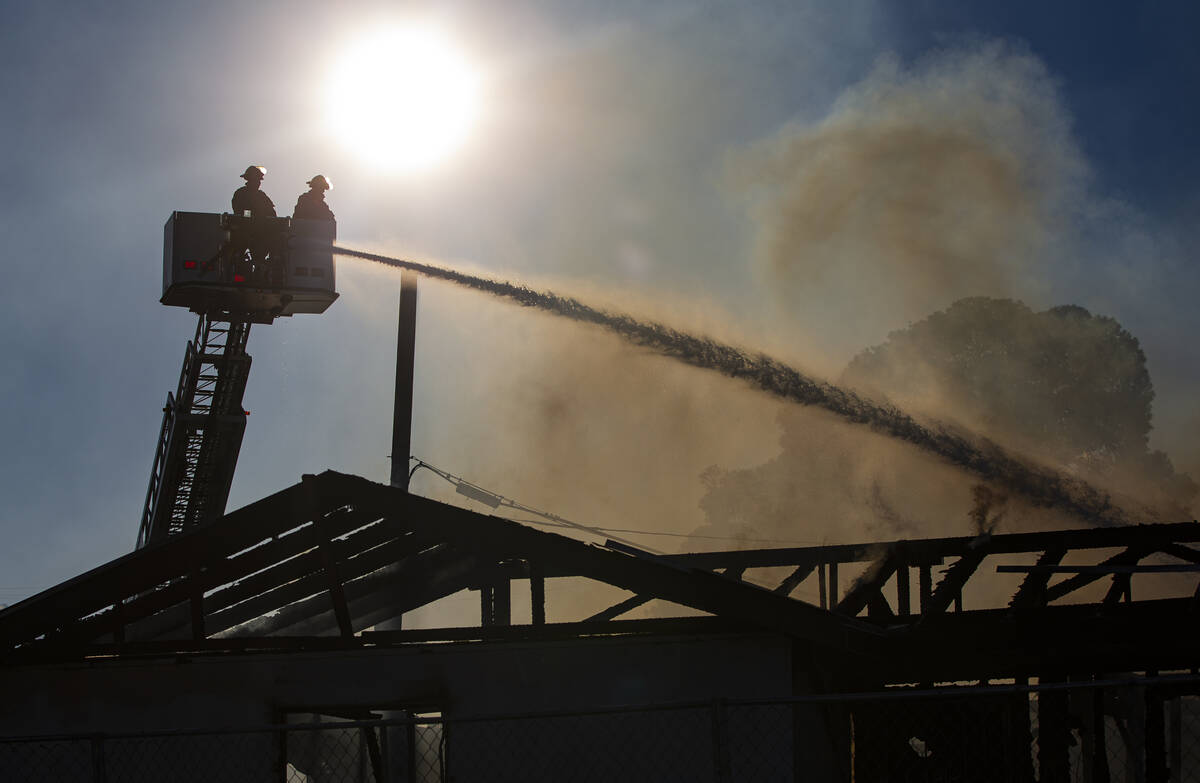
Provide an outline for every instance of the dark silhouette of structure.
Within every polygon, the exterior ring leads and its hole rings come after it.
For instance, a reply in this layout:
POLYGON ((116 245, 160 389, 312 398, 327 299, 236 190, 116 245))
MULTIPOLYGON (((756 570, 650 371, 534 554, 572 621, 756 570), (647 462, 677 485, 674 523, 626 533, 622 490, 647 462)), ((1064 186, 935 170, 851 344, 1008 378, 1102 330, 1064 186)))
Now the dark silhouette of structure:
MULTIPOLYGON (((1072 764, 1068 750, 1082 707, 1050 692, 1041 695, 1034 728, 1026 700, 976 698, 950 690, 941 699, 907 702, 802 701, 815 695, 867 691, 901 683, 984 682, 995 679, 1088 683, 1111 672, 1161 672, 1192 668, 1200 658, 1200 626, 1194 597, 1134 600, 1138 584, 1156 571, 1194 572, 1200 560, 1200 523, 656 556, 610 540, 602 547, 410 495, 406 490, 327 471, 207 524, 168 537, 0 612, 0 688, 7 696, 0 734, 84 733, 102 730, 279 722, 287 714, 380 715, 386 709, 435 710, 448 717, 537 710, 595 710, 642 703, 710 702, 714 699, 802 699, 720 740, 731 754, 765 753, 773 769, 824 780, 873 778, 907 758, 912 779, 951 761, 972 780, 1031 780, 1030 732, 1035 730, 1041 780, 1064 779, 1072 764), (479 623, 465 627, 372 630, 463 590, 478 595, 479 623), (568 616, 551 585, 607 584, 629 594, 607 608, 568 616), (688 609, 691 616, 622 620, 621 615, 653 600, 688 609), (529 597, 528 622, 515 623, 517 594, 529 597), (914 738, 935 748, 933 762, 911 749, 914 738), (1017 575, 1007 593, 997 592, 997 572, 1017 575), (819 596, 814 604, 795 596, 815 581, 819 596), (148 688, 155 697, 130 703, 129 692, 148 688)), ((1159 687, 1135 728, 1148 764, 1166 757, 1162 699, 1179 697, 1159 687)), ((506 764, 554 743, 553 729, 507 737, 506 764)), ((1090 708, 1100 721, 1130 721, 1127 702, 1097 701, 1090 708)), ((481 748, 464 728, 445 753, 461 753, 460 771, 481 748)), ((239 751, 277 759, 269 745, 239 751)), ((654 731, 682 731, 665 717, 654 731)))
MULTIPOLYGON (((671 773, 681 779, 1067 781, 1084 769, 1093 780, 1183 780, 1186 708, 1200 684, 1158 676, 1200 666, 1199 523, 1155 524, 844 545, 657 555, 615 540, 591 543, 409 494, 403 466, 410 430, 416 299, 415 277, 408 276, 401 293, 391 485, 327 470, 231 513, 223 511, 244 425, 240 402, 249 368, 245 345, 250 325, 299 312, 322 312, 333 300, 332 265, 322 286, 301 287, 298 272, 332 260, 332 236, 303 234, 326 221, 290 220, 285 285, 254 291, 200 271, 198 259, 221 258, 222 216, 177 213, 168 221, 163 303, 190 307, 201 315, 176 395, 170 395, 136 550, 0 612, 0 774, 37 769, 37 779, 79 779, 79 772, 51 773, 62 747, 80 748, 94 779, 156 780, 174 777, 134 755, 153 732, 208 731, 204 737, 173 735, 168 746, 194 779, 285 779, 292 767, 318 780, 347 747, 322 745, 327 737, 352 737, 359 780, 562 780, 593 772, 592 761, 621 755, 625 779, 662 779, 660 759, 670 745, 671 773), (452 627, 405 627, 405 616, 465 592, 478 599, 478 622, 452 627), (437 775, 417 776, 412 716, 431 712, 448 721, 437 744, 437 775), (297 735, 287 727, 302 716, 324 716, 351 728, 297 735), (945 683, 984 685, 998 679, 1009 684, 999 697, 945 683), (606 590, 614 597, 598 610, 577 599, 606 590), (622 616, 657 601, 658 617, 622 620, 622 616), (1141 676, 1135 698, 1111 673, 1141 676), (519 717, 497 741, 495 715, 519 717), (1109 726, 1120 729, 1122 754, 1113 757, 1109 726), (593 756, 556 752, 570 740, 593 756), (227 733, 238 725, 259 727, 244 736, 227 733), (1122 777, 1109 768, 1118 761, 1134 771, 1122 777)), ((725 348, 631 321, 613 326, 725 356, 725 348)), ((760 358, 758 371, 788 380, 787 371, 760 358)), ((483 500, 480 488, 459 485, 460 493, 483 500)))

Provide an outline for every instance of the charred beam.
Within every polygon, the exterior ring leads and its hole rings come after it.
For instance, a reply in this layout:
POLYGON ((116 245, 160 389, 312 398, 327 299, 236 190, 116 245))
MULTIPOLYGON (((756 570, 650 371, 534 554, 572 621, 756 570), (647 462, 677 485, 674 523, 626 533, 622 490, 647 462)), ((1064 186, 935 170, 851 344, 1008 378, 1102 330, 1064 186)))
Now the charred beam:
MULTIPOLYGON (((351 613, 360 627, 368 627, 457 592, 493 575, 494 563, 444 545, 400 562, 392 564, 348 582, 345 587, 351 613)), ((285 607, 275 615, 264 617, 230 631, 228 635, 253 636, 272 634, 317 634, 337 630, 336 619, 322 595, 315 595, 285 607)))
MULTIPOLYGON (((169 632, 188 622, 188 618, 178 612, 164 611, 185 601, 190 602, 196 589, 201 592, 239 580, 234 589, 225 588, 203 599, 203 614, 209 615, 256 594, 246 589, 268 581, 281 570, 293 571, 302 568, 306 574, 319 569, 316 548, 319 542, 315 525, 304 523, 286 534, 209 565, 201 572, 143 593, 123 603, 123 617, 109 610, 73 624, 70 636, 80 641, 94 639, 118 629, 124 624, 131 624, 130 637, 152 638, 169 632), (274 568, 266 568, 289 557, 293 559, 274 568), (298 557, 291 556, 308 549, 314 550, 298 557), (245 580, 246 574, 256 574, 245 580)), ((370 519, 349 509, 342 509, 332 515, 329 522, 331 531, 338 535, 363 527, 370 519)), ((383 529, 377 524, 366 529, 377 528, 373 534, 360 531, 338 545, 350 548, 367 546, 383 529)), ((296 574, 260 587, 258 593, 302 575, 296 574)))
POLYGON ((1131 574, 1114 574, 1112 583, 1103 600, 1103 604, 1108 605, 1118 603, 1123 597, 1128 601, 1132 601, 1132 587, 1131 582, 1132 578, 1131 574))
MULTIPOLYGON (((237 603, 260 595, 269 590, 318 572, 321 566, 319 553, 315 548, 300 556, 263 570, 229 585, 209 597, 214 601, 210 611, 224 609, 237 603)), ((414 554, 431 545, 428 541, 390 529, 386 520, 379 524, 360 531, 346 539, 332 542, 339 560, 345 561, 366 556, 385 556, 398 559, 414 554)))
POLYGON ((1047 601, 1046 596, 1046 589, 1052 574, 1049 567, 1060 563, 1068 550, 1064 547, 1055 547, 1042 553, 1036 563, 1035 569, 1025 578, 1009 603, 1011 609, 1018 610, 1045 605, 1047 601))
POLYGON ((907 563, 902 563, 897 568, 896 576, 897 594, 897 612, 902 618, 911 615, 911 595, 909 567, 907 563))
MULTIPOLYGON (((355 593, 362 592, 362 596, 351 600, 351 612, 360 626, 369 627, 401 615, 468 588, 471 582, 478 579, 480 571, 487 568, 486 562, 448 552, 450 558, 444 567, 434 567, 430 561, 417 560, 380 573, 380 584, 370 589, 360 589, 357 584, 352 586, 355 593)), ((296 628, 324 629, 330 626, 327 620, 323 624, 319 617, 287 630, 294 633, 296 628)), ((373 575, 363 579, 374 579, 373 575)))
POLYGON ((1159 549, 1163 553, 1194 564, 1200 564, 1200 551, 1180 544, 1169 543, 1162 545, 1159 549))
POLYGON ((515 641, 574 639, 588 637, 607 637, 695 633, 727 633, 746 632, 750 628, 744 624, 716 617, 703 616, 697 617, 632 619, 595 622, 552 623, 541 626, 523 625, 412 630, 404 631, 366 631, 360 636, 369 643, 388 644, 400 644, 439 641, 507 640, 515 641))
POLYGON ((342 636, 348 638, 353 636, 354 632, 338 567, 337 560, 329 545, 327 541, 320 546, 320 550, 327 591, 335 613, 340 631, 342 636))
POLYGON ((1092 574, 1101 577, 1111 575, 1128 575, 1148 573, 1200 573, 1200 565, 1173 563, 1171 564, 1137 564, 1131 565, 1117 564, 1107 565, 1103 564, 1087 565, 1060 565, 1041 568, 1037 566, 1017 565, 1000 565, 995 569, 999 573, 1031 573, 1035 571, 1044 571, 1054 574, 1092 574))
MULTIPOLYGON (((1112 571, 1099 571, 1091 573, 1080 573, 1047 588, 1046 593, 1046 601, 1051 602, 1065 596, 1102 578, 1112 571)), ((1133 565, 1154 550, 1139 546, 1129 548, 1101 562, 1100 566, 1110 566, 1133 565)))
POLYGON ((840 613, 855 616, 870 604, 873 613, 893 614, 882 593, 882 587, 896 571, 900 563, 899 545, 892 545, 857 579, 835 609, 840 613))
POLYGON ((10 647, 68 625, 80 618, 101 610, 129 597, 156 588, 218 559, 227 557, 296 526, 291 510, 298 487, 292 487, 229 514, 219 523, 198 527, 149 546, 89 571, 0 612, 0 648, 10 647))
MULTIPOLYGON (((224 630, 280 608, 305 597, 322 592, 324 586, 321 571, 313 570, 246 600, 228 607, 209 617, 214 627, 210 631, 224 630)), ((345 559, 340 569, 344 580, 352 579, 412 556, 419 551, 428 547, 424 544, 406 539, 393 540, 345 559)), ((276 573, 271 578, 271 582, 281 577, 285 573, 276 573)))
POLYGON ((478 588, 480 603, 480 624, 485 627, 497 624, 495 614, 495 598, 493 586, 489 585, 485 585, 478 588))
POLYGON ((511 625, 511 581, 506 578, 497 580, 493 585, 494 605, 494 623, 501 625, 511 625))
POLYGON ((781 582, 773 591, 782 595, 788 595, 806 579, 816 568, 815 564, 802 565, 798 567, 781 582))
POLYGON ((989 553, 987 543, 981 543, 976 549, 965 554, 948 568, 942 579, 933 591, 928 603, 922 610, 923 620, 928 616, 944 613, 953 602, 960 601, 961 591, 967 580, 972 576, 989 553))
POLYGON ((446 506, 355 477, 327 472, 333 490, 352 496, 381 515, 399 514, 410 520, 418 531, 455 529, 455 544, 492 558, 525 558, 557 563, 583 577, 594 579, 641 595, 649 595, 713 614, 731 613, 757 625, 844 650, 869 655, 876 648, 870 643, 883 633, 867 623, 833 615, 742 582, 700 570, 666 566, 661 557, 645 558, 600 548, 508 521, 446 506))
MULTIPOLYGON (((710 570, 734 566, 752 567, 795 566, 809 563, 862 562, 875 559, 879 548, 904 543, 909 550, 908 562, 913 565, 924 563, 938 565, 947 557, 959 557, 970 548, 976 537, 949 537, 911 541, 898 540, 871 544, 836 545, 809 547, 745 550, 664 555, 664 559, 677 564, 710 570)), ((992 554, 1042 552, 1053 548, 1080 549, 1093 549, 1152 544, 1155 548, 1172 543, 1200 542, 1200 522, 1167 523, 1105 528, 1089 528, 1047 532, 996 534, 991 537, 989 544, 992 554)))
POLYGON ((354 637, 354 630, 351 621, 338 564, 338 555, 333 546, 326 516, 319 504, 316 477, 305 477, 302 482, 311 515, 318 532, 319 540, 318 547, 327 590, 338 624, 341 635, 345 638, 354 637))
POLYGON ((1135 603, 1047 605, 1014 618, 1008 608, 928 615, 881 642, 878 675, 899 681, 948 680, 1019 676, 1028 672, 1054 669, 1084 674, 1152 669, 1190 669, 1200 655, 1200 605, 1191 597, 1140 601, 1135 603))
POLYGON ((546 609, 544 569, 540 561, 533 561, 528 564, 531 604, 531 621, 533 625, 544 625, 546 621, 546 609))
POLYGON ((599 622, 611 620, 649 602, 653 597, 635 595, 593 615, 585 618, 584 622, 599 622))
POLYGON ((17 663, 26 662, 48 663, 87 660, 93 658, 127 658, 202 655, 240 655, 257 652, 339 651, 360 649, 364 646, 382 648, 431 642, 462 641, 545 641, 568 640, 589 637, 631 637, 648 635, 745 633, 750 628, 746 625, 716 617, 684 617, 676 618, 620 620, 604 623, 557 623, 540 626, 518 625, 486 628, 472 627, 375 631, 365 631, 353 640, 345 640, 338 636, 290 635, 286 636, 209 638, 199 641, 178 639, 136 642, 123 645, 98 643, 80 647, 52 649, 40 647, 14 653, 7 660, 17 663))
MULTIPOLYGON (((305 596, 322 591, 323 586, 321 554, 317 548, 224 587, 205 597, 205 611, 209 618, 209 634, 251 619, 258 613, 265 613, 305 596)), ((390 539, 387 524, 381 523, 361 529, 345 539, 333 541, 340 560, 351 570, 346 579, 415 553, 429 546, 411 535, 390 539)), ((183 620, 169 611, 161 611, 154 616, 141 620, 136 627, 138 638, 158 638, 172 632, 183 620)))
POLYGON ((193 640, 206 638, 204 612, 204 592, 200 573, 195 573, 187 579, 190 589, 191 628, 193 640))

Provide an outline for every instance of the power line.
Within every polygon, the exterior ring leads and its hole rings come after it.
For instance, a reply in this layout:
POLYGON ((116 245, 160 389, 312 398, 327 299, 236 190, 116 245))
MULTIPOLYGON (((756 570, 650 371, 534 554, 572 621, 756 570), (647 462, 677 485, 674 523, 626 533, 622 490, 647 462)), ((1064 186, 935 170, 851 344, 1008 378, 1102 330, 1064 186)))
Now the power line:
POLYGON ((561 526, 603 537, 652 554, 665 554, 614 536, 605 536, 602 529, 577 523, 555 514, 539 510, 523 504, 486 489, 463 478, 449 473, 414 456, 410 456, 410 460, 417 463, 409 472, 410 481, 418 469, 425 468, 453 485, 458 493, 494 508, 503 507, 540 516, 561 526))
MULTIPOLYGON (((544 519, 528 519, 505 517, 511 521, 548 527, 570 528, 584 531, 598 535, 618 533, 681 538, 696 538, 725 541, 803 545, 815 545, 819 543, 787 540, 748 538, 728 536, 705 535, 660 531, 591 526, 571 521, 549 512, 540 511, 491 491, 413 456, 409 459, 416 463, 410 471, 410 479, 418 469, 425 468, 454 486, 458 493, 494 508, 503 507, 538 515, 544 519)), ((627 541, 622 542, 643 549, 647 548, 627 541)), ((618 541, 622 539, 610 537, 618 541)))

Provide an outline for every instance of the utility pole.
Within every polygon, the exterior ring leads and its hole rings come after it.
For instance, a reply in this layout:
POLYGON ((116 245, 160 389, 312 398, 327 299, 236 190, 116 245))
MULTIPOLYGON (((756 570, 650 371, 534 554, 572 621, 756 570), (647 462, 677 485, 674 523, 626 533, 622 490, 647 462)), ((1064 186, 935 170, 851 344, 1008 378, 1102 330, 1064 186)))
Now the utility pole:
POLYGON ((417 298, 417 274, 406 269, 402 272, 398 318, 397 347, 390 485, 408 490, 408 468, 410 452, 414 375, 417 298))

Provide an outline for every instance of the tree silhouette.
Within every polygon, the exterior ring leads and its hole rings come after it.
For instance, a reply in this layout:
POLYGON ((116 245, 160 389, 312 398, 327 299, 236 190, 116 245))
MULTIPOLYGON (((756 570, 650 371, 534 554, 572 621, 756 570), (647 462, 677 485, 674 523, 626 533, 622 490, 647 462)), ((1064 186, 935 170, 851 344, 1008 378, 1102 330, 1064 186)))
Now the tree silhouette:
MULTIPOLYGON (((1017 300, 969 297, 890 335, 884 343, 861 351, 844 369, 840 382, 870 396, 885 398, 908 412, 954 423, 1118 492, 1128 492, 1183 515, 1197 492, 1190 477, 1175 472, 1166 454, 1147 450, 1154 390, 1138 340, 1112 318, 1094 315, 1079 306, 1059 306, 1038 313, 1017 300)), ((747 529, 746 535, 812 535, 836 540, 852 534, 880 537, 961 533, 945 529, 947 514, 964 521, 973 512, 976 528, 995 523, 979 505, 979 489, 949 478, 949 468, 808 411, 789 407, 780 410, 780 454, 762 465, 736 470, 708 469, 701 478, 707 490, 700 504, 714 529, 747 529)), ((1026 507, 1024 524, 1061 524, 1048 519, 1035 523, 1026 507)))
POLYGON ((1176 501, 1189 502, 1196 488, 1189 478, 1175 473, 1165 453, 1148 451, 1154 390, 1138 340, 1112 318, 1093 314, 1079 306, 1067 305, 1036 312, 1019 301, 979 297, 963 299, 907 328, 891 333, 885 343, 862 351, 847 365, 841 381, 874 395, 945 418, 958 419, 986 435, 1077 470, 1097 475, 1152 482, 1176 501))
POLYGON ((969 298, 889 336, 886 342, 857 354, 843 373, 842 382, 895 401, 963 420, 990 436, 1019 445, 1065 462, 1083 460, 1123 463, 1144 458, 1151 426, 1152 385, 1138 341, 1113 318, 1093 315, 1080 306, 1062 306, 1036 313, 1021 302, 1005 299, 969 298))

